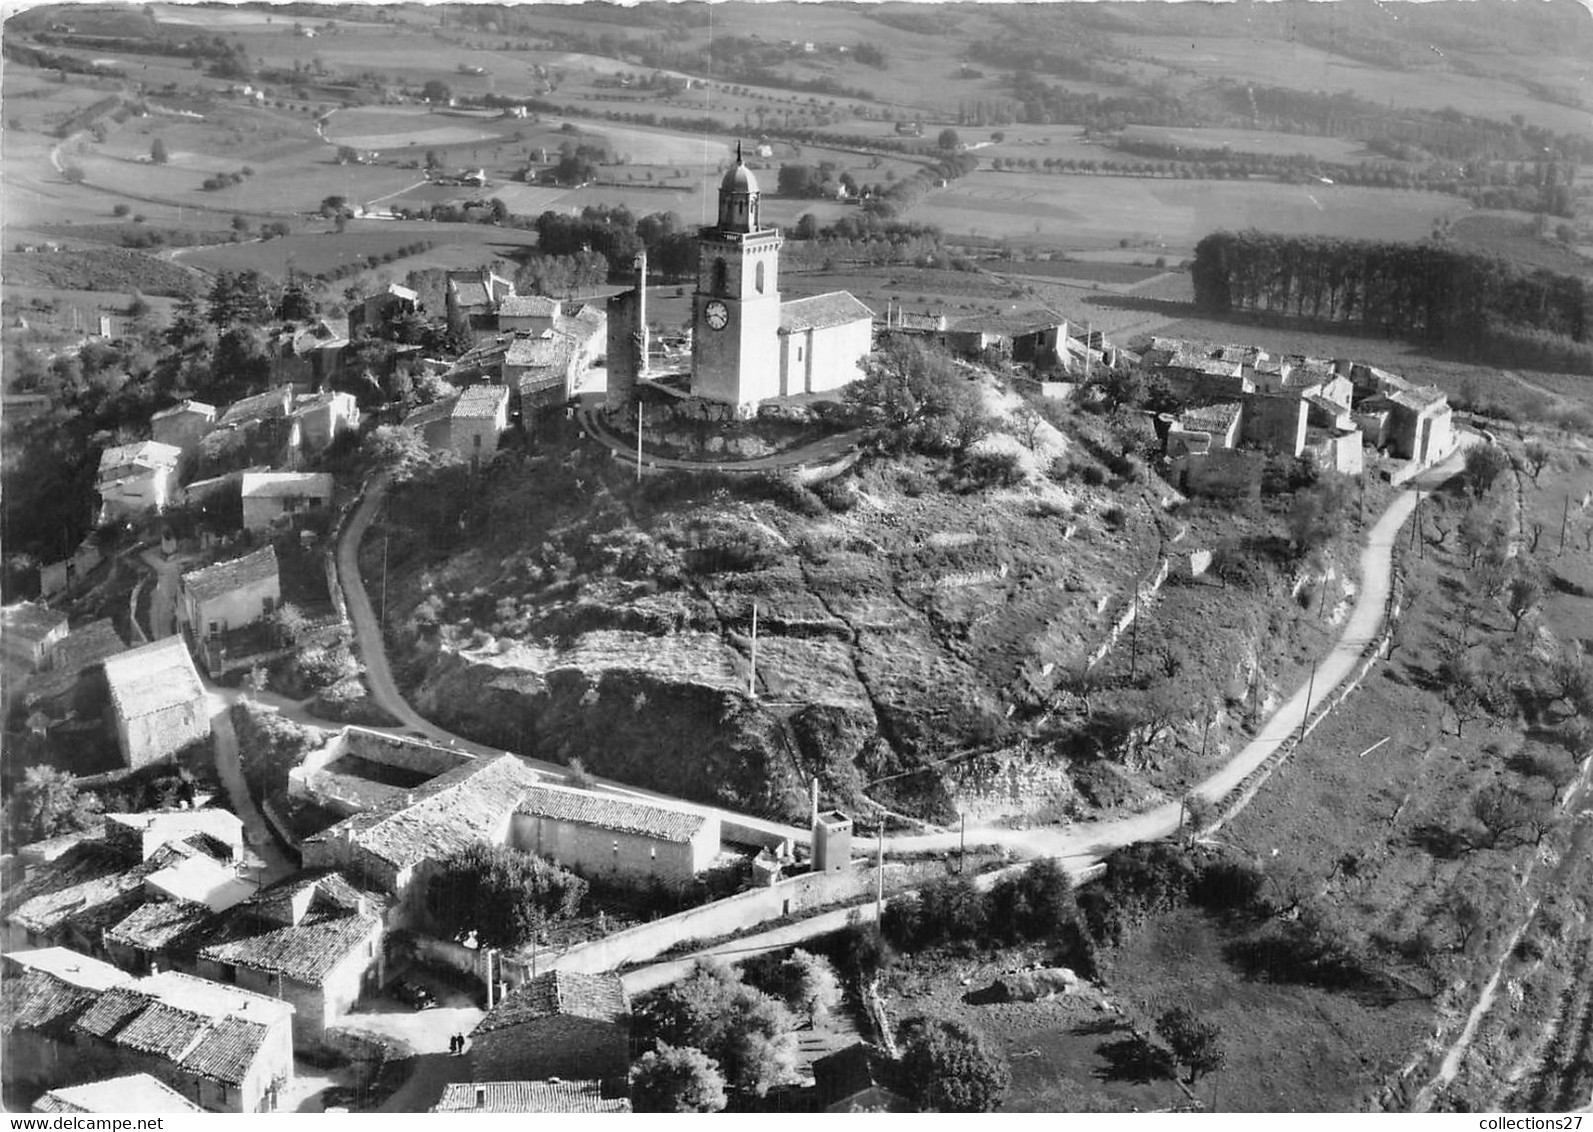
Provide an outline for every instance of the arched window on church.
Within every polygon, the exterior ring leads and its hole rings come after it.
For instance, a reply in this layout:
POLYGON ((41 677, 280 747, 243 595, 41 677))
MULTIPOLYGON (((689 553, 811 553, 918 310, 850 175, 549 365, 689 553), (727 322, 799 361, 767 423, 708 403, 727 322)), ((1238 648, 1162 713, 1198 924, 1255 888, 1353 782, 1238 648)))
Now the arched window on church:
POLYGON ((726 294, 728 286, 728 271, 726 262, 722 257, 715 260, 713 271, 713 291, 718 294, 726 294))
POLYGON ((761 260, 757 262, 755 269, 755 288, 758 293, 763 293, 765 289, 765 263, 761 260))

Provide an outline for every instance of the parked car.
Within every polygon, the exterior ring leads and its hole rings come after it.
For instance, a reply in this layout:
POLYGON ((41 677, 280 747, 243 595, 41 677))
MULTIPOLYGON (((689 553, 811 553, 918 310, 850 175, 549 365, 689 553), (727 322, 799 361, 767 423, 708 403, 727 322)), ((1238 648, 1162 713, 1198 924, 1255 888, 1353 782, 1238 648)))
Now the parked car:
POLYGON ((401 1002, 418 1010, 424 1010, 436 1006, 436 1000, 428 989, 410 980, 401 980, 392 987, 392 995, 401 1002))

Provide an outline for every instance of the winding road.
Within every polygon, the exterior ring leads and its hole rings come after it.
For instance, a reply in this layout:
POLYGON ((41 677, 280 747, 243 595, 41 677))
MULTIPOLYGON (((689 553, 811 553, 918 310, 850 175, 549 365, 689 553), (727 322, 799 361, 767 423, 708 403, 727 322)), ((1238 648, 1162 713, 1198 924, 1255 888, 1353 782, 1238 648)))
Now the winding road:
MULTIPOLYGON (((1214 801, 1227 795, 1283 743, 1298 732, 1310 709, 1325 701, 1346 680, 1381 630, 1391 586, 1393 546, 1399 531, 1414 509, 1420 495, 1460 471, 1465 449, 1479 440, 1475 435, 1462 433, 1456 450, 1446 460, 1418 476, 1393 501, 1370 530, 1360 561, 1361 586, 1341 636, 1315 669, 1314 678, 1294 692, 1250 743, 1195 789, 1201 797, 1214 801)), ((358 548, 384 497, 386 482, 374 479, 340 537, 337 550, 338 572, 374 699, 411 730, 430 739, 488 755, 500 752, 455 735, 421 717, 402 695, 392 677, 381 632, 358 568, 358 548)), ((977 825, 967 830, 968 843, 1006 847, 1021 856, 1057 858, 1076 875, 1118 847, 1175 833, 1181 820, 1181 803, 1172 802, 1127 817, 1024 830, 977 825)), ((804 844, 810 841, 809 831, 678 799, 623 784, 599 780, 604 788, 633 796, 668 800, 671 804, 765 830, 804 844)), ((886 837, 888 854, 956 850, 964 836, 959 832, 886 837)), ((531 767, 562 780, 565 767, 526 757, 531 767)), ((860 853, 876 852, 878 839, 860 837, 853 842, 860 853)), ((597 439, 613 447, 618 439, 595 431, 584 410, 582 422, 597 439)))

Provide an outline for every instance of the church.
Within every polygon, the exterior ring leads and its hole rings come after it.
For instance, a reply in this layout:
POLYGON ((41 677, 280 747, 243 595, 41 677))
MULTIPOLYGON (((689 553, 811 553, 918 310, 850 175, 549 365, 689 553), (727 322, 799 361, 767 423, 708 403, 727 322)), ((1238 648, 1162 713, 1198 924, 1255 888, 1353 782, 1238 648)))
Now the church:
MULTIPOLYGON (((862 376, 861 364, 872 349, 872 310, 843 290, 782 303, 779 287, 779 255, 783 240, 778 230, 761 224, 759 183, 744 163, 739 143, 735 164, 719 185, 718 224, 699 231, 697 282, 692 307, 691 397, 735 406, 739 413, 750 415, 766 400, 837 390, 862 376)), ((637 377, 647 377, 645 262, 641 259, 637 289, 609 300, 609 407, 629 404, 637 377)))

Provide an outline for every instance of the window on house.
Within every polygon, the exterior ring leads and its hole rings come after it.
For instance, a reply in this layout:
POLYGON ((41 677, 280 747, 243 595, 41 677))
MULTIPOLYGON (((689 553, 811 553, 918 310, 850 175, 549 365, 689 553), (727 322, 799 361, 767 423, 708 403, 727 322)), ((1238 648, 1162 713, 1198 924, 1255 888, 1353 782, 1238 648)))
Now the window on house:
POLYGON ((209 624, 209 635, 213 637, 218 635, 221 631, 220 623, 216 621, 211 621, 209 624))
POLYGON ((473 445, 476 449, 480 449, 482 445, 482 438, 480 434, 475 434, 473 437, 473 445))
POLYGON ((755 273, 755 288, 758 293, 763 293, 765 289, 765 264, 761 261, 756 264, 755 273))
POLYGON ((265 596, 262 601, 264 615, 269 615, 273 613, 275 606, 275 599, 269 596, 265 596))
POLYGON ((800 363, 803 359, 803 347, 799 345, 796 349, 796 360, 800 363))

